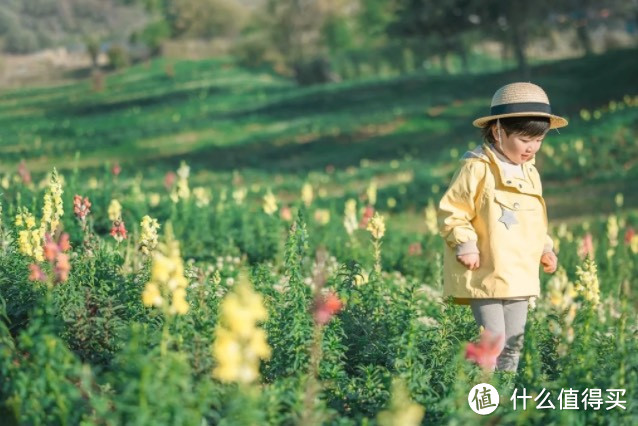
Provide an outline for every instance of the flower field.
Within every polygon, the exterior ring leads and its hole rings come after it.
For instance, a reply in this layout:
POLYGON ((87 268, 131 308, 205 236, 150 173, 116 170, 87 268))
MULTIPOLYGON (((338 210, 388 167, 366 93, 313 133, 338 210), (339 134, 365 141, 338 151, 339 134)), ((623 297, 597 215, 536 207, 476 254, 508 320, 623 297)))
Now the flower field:
POLYGON ((507 75, 484 74, 459 82, 454 76, 335 84, 316 89, 298 89, 276 76, 234 68, 230 61, 179 62, 169 69, 161 60, 109 77, 100 93, 85 84, 21 90, 0 96, 0 414, 6 424, 182 424, 186 425, 321 424, 339 425, 494 424, 634 424, 638 423, 638 197, 634 184, 638 171, 638 95, 632 74, 638 54, 540 65, 535 69, 550 93, 563 92, 554 102, 570 119, 570 126, 548 137, 537 160, 544 183, 559 266, 555 275, 541 274, 542 293, 530 309, 519 373, 490 372, 496 341, 476 327, 470 309, 442 299, 442 240, 437 234, 435 206, 463 152, 479 143, 467 122, 485 106, 487 93, 507 75), (494 413, 481 417, 468 407, 468 392, 477 383, 490 383, 500 391, 500 406, 494 413), (617 83, 582 93, 566 75, 575 69, 582 73, 621 58, 625 65, 600 70, 617 83), (526 411, 511 397, 524 391, 531 396, 526 411), (554 408, 538 408, 536 398, 549 392, 554 408), (578 409, 568 409, 567 395, 576 392, 578 409))

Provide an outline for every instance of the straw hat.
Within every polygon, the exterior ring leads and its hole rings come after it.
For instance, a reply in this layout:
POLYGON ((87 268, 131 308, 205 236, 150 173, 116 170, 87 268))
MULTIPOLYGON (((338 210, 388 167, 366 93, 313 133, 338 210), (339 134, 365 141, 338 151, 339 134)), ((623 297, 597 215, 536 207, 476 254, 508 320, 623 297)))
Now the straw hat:
POLYGON ((530 116, 543 117, 548 117, 550 120, 550 129, 565 127, 568 123, 566 119, 552 114, 548 96, 542 88, 534 84, 525 82, 518 82, 506 85, 497 90, 492 99, 491 106, 490 115, 479 118, 473 121, 473 125, 477 127, 484 127, 490 120, 507 117, 526 117, 530 116))

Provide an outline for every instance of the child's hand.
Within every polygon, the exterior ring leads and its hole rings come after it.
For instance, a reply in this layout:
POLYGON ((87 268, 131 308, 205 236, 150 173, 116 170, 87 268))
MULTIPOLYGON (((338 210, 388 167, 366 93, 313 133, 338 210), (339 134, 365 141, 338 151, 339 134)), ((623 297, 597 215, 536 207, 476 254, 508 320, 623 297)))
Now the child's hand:
POLYGON ((457 260, 462 264, 469 270, 474 270, 478 269, 480 265, 479 254, 477 253, 471 253, 463 255, 458 255, 457 260))
POLYGON ((541 258, 541 264, 543 265, 545 274, 546 273, 553 273, 557 270, 558 261, 557 257, 554 252, 548 252, 544 254, 543 254, 541 258))

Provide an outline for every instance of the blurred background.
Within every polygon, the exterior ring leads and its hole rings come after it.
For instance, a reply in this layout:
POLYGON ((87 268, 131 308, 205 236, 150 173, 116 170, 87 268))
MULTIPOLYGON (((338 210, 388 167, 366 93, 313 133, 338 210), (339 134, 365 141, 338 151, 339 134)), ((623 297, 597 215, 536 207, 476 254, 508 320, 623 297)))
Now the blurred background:
POLYGON ((375 177, 384 208, 414 216, 408 222, 423 231, 422 208, 441 194, 464 151, 482 143, 470 120, 487 112, 495 89, 512 81, 532 81, 547 89, 555 113, 568 117, 571 126, 551 134, 537 160, 544 178, 551 217, 568 220, 572 217, 614 211, 618 194, 623 195, 623 208, 638 204, 632 190, 636 173, 638 80, 638 0, 575 1, 412 0, 3 0, 0 10, 0 163, 6 179, 19 179, 18 166, 41 176, 55 168, 94 171, 117 163, 125 177, 138 177, 144 184, 161 186, 157 177, 187 161, 201 182, 236 181, 238 172, 250 182, 265 183, 282 195, 298 191, 305 179, 323 186, 323 198, 342 201, 348 188, 361 191, 375 177))

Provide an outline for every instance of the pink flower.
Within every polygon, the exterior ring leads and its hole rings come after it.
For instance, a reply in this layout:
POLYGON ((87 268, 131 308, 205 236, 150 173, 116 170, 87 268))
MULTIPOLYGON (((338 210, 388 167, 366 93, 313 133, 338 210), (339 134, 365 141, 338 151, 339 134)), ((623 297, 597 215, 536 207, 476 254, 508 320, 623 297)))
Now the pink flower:
POLYGON ((327 296, 320 296, 316 299, 314 312, 314 316, 315 320, 318 324, 323 325, 329 322, 332 317, 342 308, 342 302, 334 293, 330 292, 327 296))
POLYGON ((422 247, 420 242, 415 242, 410 244, 408 250, 408 254, 411 256, 416 256, 421 254, 422 252, 422 247))
POLYGON ((505 338, 504 334, 496 335, 486 329, 481 335, 479 343, 467 343, 465 357, 468 360, 476 362, 479 366, 486 370, 493 370, 496 364, 496 361, 504 346, 504 342, 505 338))
POLYGON ((18 173, 23 183, 23 184, 27 185, 31 183, 31 176, 29 171, 26 166, 26 164, 24 160, 22 160, 18 166, 18 173))
POLYGON ((578 253, 581 258, 589 257, 593 257, 594 255, 593 239, 591 234, 587 233, 582 239, 581 244, 579 248, 578 253))
POLYGON ((126 229, 123 221, 114 221, 113 224, 110 234, 118 243, 127 238, 127 231, 126 229))
POLYGON ((176 180, 176 174, 172 171, 170 171, 165 174, 164 181, 164 185, 167 190, 170 191, 174 184, 176 180))
MULTIPOLYGON (((62 234, 57 242, 52 239, 51 235, 47 233, 45 236, 45 241, 43 249, 45 258, 53 267, 56 283, 65 282, 68 278, 71 267, 69 260, 69 256, 63 252, 70 249, 69 236, 67 233, 62 234)), ((28 279, 40 281, 46 281, 46 276, 38 265, 34 264, 30 266, 31 273, 28 279)))
POLYGON ((120 173, 121 171, 121 167, 119 164, 119 162, 116 162, 112 167, 111 171, 113 175, 117 177, 120 173))
POLYGON ((47 277, 46 276, 38 264, 30 264, 29 267, 30 271, 29 280, 34 281, 38 281, 45 282, 47 277))
POLYGON ((280 218, 285 221, 290 222, 292 219, 292 214, 291 209, 287 206, 282 206, 280 210, 280 218))
POLYGON ((79 220, 84 221, 86 217, 90 212, 91 203, 87 197, 83 197, 76 194, 73 201, 74 207, 74 213, 79 220))
POLYGON ((59 253, 56 259, 55 269, 56 279, 57 282, 65 282, 68 278, 69 273, 71 268, 69 261, 69 256, 65 253, 59 253))

